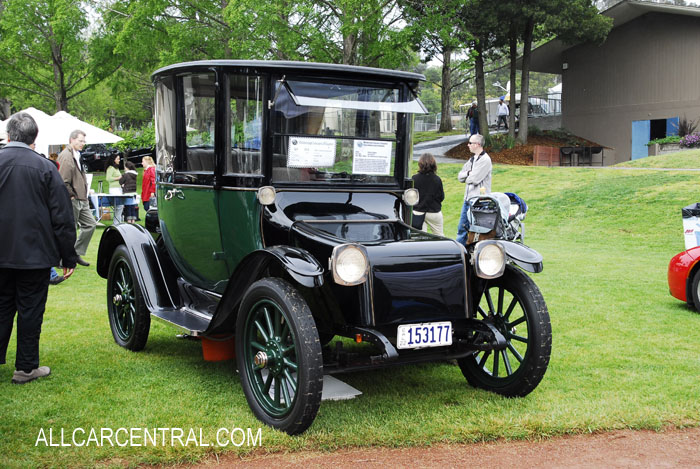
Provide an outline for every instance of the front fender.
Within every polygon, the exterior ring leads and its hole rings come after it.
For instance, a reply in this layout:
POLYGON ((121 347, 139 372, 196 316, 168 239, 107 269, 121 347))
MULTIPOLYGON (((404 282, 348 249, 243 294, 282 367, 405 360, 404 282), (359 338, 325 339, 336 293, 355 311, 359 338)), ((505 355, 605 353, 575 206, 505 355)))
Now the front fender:
POLYGON ((262 277, 265 270, 273 265, 280 268, 301 286, 309 288, 321 287, 324 282, 323 276, 324 270, 320 263, 307 251, 299 248, 288 246, 275 246, 254 251, 246 256, 239 264, 229 281, 208 328, 205 334, 233 331, 235 323, 238 307, 245 293, 250 285, 262 277))
POLYGON ((159 258, 157 245, 151 234, 139 224, 120 224, 115 226, 108 227, 104 232, 100 240, 96 268, 98 275, 104 278, 108 277, 110 263, 114 252, 119 245, 125 245, 128 251, 135 270, 134 274, 142 292, 146 306, 151 313, 164 308, 174 308, 176 303, 173 295, 166 285, 164 268, 159 258))
POLYGON ((513 242, 511 241, 499 240, 506 252, 507 257, 514 263, 526 271, 533 273, 540 273, 543 269, 543 256, 533 249, 520 243, 513 242))

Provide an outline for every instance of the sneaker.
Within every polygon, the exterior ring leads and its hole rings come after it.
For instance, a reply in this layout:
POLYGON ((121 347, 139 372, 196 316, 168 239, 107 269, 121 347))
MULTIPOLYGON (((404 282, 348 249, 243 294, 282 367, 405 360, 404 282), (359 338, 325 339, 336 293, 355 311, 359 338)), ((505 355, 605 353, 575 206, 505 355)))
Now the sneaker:
POLYGON ((60 275, 57 276, 52 278, 51 278, 49 283, 51 284, 49 285, 57 285, 64 281, 65 280, 64 276, 60 275))
POLYGON ((17 384, 24 384, 33 380, 50 375, 51 372, 49 366, 41 366, 28 373, 24 371, 18 370, 15 371, 12 378, 12 383, 17 384))
POLYGON ((91 264, 82 258, 83 257, 78 256, 77 261, 76 259, 77 264, 81 265, 82 266, 86 266, 86 267, 90 265, 91 264))

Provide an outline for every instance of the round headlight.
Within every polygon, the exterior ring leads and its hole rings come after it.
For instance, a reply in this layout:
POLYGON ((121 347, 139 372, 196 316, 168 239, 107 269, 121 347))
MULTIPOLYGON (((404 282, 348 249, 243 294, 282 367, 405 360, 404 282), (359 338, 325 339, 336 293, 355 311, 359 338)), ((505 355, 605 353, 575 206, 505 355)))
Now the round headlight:
POLYGON ((494 278, 502 275, 505 267, 505 254, 504 250, 500 244, 493 242, 484 245, 479 249, 475 249, 477 257, 476 261, 477 275, 483 278, 494 278))
POLYGON ((335 282, 342 285, 356 285, 365 282, 368 269, 368 263, 367 258, 363 249, 356 245, 344 245, 335 247, 332 258, 333 272, 335 282))
POLYGON ((413 206, 417 204, 419 201, 419 192, 417 189, 413 188, 408 188, 410 189, 405 190, 403 195, 403 199, 405 203, 409 206, 413 206))
POLYGON ((267 206, 273 204, 275 200, 276 196, 276 192, 273 186, 264 186, 259 188, 257 193, 257 197, 261 205, 267 206))

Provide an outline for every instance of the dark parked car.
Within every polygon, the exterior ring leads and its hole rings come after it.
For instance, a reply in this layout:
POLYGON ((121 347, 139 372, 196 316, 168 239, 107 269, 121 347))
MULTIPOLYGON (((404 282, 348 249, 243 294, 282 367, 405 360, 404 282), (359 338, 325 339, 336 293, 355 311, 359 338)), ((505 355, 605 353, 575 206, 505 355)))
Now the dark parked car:
POLYGON ((140 148, 128 149, 124 152, 126 160, 134 163, 136 167, 142 167, 142 158, 145 156, 149 156, 155 159, 155 147, 144 147, 140 148))
POLYGON ((84 147, 80 154, 83 170, 86 172, 101 172, 105 171, 105 164, 110 154, 118 154, 119 152, 116 148, 111 148, 104 144, 89 144, 84 147))
MULTIPOLYGON (((467 246, 411 227, 412 208, 420 197, 410 178, 413 114, 426 112, 415 94, 423 75, 361 67, 293 62, 233 61, 202 61, 168 66, 153 73, 156 90, 157 217, 147 217, 153 233, 134 223, 107 227, 100 241, 96 271, 107 280, 107 310, 114 341, 131 350, 142 350, 148 339, 151 315, 180 327, 192 335, 215 338, 235 336, 235 352, 242 389, 254 414, 264 423, 295 435, 312 425, 320 405, 324 374, 372 369, 380 366, 455 359, 469 384, 507 396, 525 396, 536 388, 548 368, 552 330, 546 305, 536 285, 526 273, 542 271, 542 256, 520 243, 496 238, 506 231, 478 222, 467 246)), ((497 222, 488 198, 481 203, 479 215, 497 222)))

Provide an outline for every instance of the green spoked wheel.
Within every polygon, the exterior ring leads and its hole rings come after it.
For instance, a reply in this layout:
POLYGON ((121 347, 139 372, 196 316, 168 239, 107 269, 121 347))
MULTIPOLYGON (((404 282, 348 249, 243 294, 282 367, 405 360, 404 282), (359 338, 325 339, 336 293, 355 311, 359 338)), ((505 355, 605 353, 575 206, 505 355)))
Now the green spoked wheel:
POLYGON ((133 265, 125 246, 121 245, 115 251, 110 262, 107 286, 107 301, 110 326, 115 341, 121 346, 134 351, 142 350, 147 342, 150 326, 150 315, 145 306, 139 285, 135 280, 133 265))
POLYGON ((304 432, 312 423, 320 406, 323 384, 323 368, 321 347, 316 326, 308 306, 297 290, 284 280, 276 278, 266 278, 256 282, 248 289, 241 304, 236 325, 236 355, 242 386, 248 402, 254 414, 264 423, 292 435, 304 432))
POLYGON ((467 381, 473 386, 489 390, 508 397, 522 397, 534 390, 542 379, 547 369, 551 351, 552 334, 549 314, 541 293, 533 281, 522 271, 512 266, 507 266, 503 276, 496 279, 489 280, 479 302, 477 319, 492 323, 507 340, 507 348, 499 351, 481 351, 473 355, 459 359, 458 363, 467 381))

